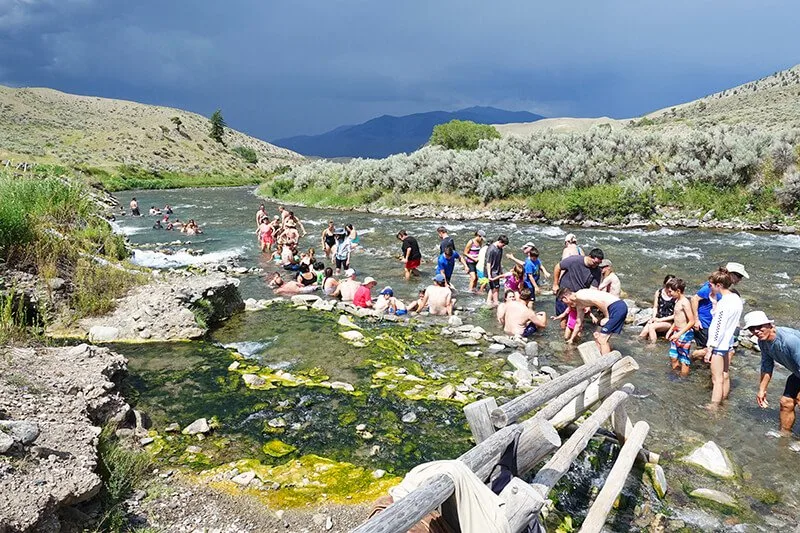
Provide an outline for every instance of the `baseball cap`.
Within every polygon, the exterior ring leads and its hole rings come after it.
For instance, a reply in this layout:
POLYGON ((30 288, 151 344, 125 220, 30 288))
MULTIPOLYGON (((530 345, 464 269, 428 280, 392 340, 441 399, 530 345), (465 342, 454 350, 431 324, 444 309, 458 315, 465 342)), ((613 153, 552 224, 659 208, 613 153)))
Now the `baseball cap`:
POLYGON ((433 277, 433 281, 441 283, 444 283, 446 280, 445 276, 440 273, 433 277))
POLYGON ((354 269, 350 268, 345 271, 344 274, 345 277, 351 277, 356 275, 356 273, 354 269))
POLYGON ((529 241, 525 243, 521 248, 523 250, 527 248, 534 248, 535 246, 535 244, 533 242, 529 241))
POLYGON ((578 240, 577 239, 575 235, 576 234, 570 233, 566 235, 564 241, 567 242, 575 242, 578 240))
POLYGON ((758 326, 766 324, 774 324, 774 321, 769 319, 766 314, 762 311, 753 311, 748 313, 744 317, 744 324, 743 328, 748 329, 751 327, 758 326))
POLYGON ((740 263, 736 262, 729 262, 725 267, 729 272, 736 273, 742 276, 747 279, 749 279, 749 276, 745 269, 744 265, 740 263))
POLYGON ((608 266, 613 266, 613 263, 608 259, 603 259, 599 265, 599 268, 604 268, 608 266))
POLYGON ((387 286, 379 293, 382 295, 386 295, 393 296, 393 291, 391 287, 387 286))
POLYGON ((368 276, 364 278, 363 284, 366 285, 370 284, 371 283, 376 283, 376 280, 373 278, 369 276, 368 276))
POLYGON ((483 238, 486 236, 486 232, 484 230, 480 229, 481 230, 477 230, 476 234, 481 237, 483 238))

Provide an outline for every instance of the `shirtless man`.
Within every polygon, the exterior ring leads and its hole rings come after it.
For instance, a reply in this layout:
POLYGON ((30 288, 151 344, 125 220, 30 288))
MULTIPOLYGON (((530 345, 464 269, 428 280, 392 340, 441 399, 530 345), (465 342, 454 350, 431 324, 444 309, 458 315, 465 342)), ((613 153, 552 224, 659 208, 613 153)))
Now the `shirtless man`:
POLYGON ((290 215, 289 211, 286 210, 284 206, 279 206, 278 209, 280 217, 281 225, 282 226, 284 226, 286 221, 289 217, 290 215))
POLYGON ((427 304, 431 315, 452 315, 454 301, 452 298, 452 292, 446 285, 446 278, 441 274, 437 274, 433 279, 434 284, 426 288, 422 301, 416 311, 421 311, 427 304))
POLYGON ((613 270, 613 265, 611 261, 607 259, 604 259, 599 265, 602 275, 602 280, 598 288, 599 290, 607 292, 615 296, 620 297, 621 295, 621 283, 618 277, 613 270))
POLYGON ((134 196, 130 202, 131 215, 134 216, 141 216, 137 200, 134 196))
POLYGON ((262 223, 262 219, 266 218, 268 223, 269 219, 269 218, 265 208, 265 204, 261 204, 255 216, 256 225, 257 229, 261 224, 262 223))
POLYGON ((355 280, 356 274, 355 270, 349 269, 344 272, 345 278, 337 286, 335 290, 331 296, 335 298, 341 298, 341 302, 348 302, 352 303, 356 292, 362 283, 355 280))
POLYGON ((566 287, 562 287, 557 294, 557 299, 566 305, 577 308, 577 319, 572 338, 567 341, 571 343, 583 327, 584 316, 587 308, 596 307, 603 313, 604 317, 600 322, 600 328, 593 335, 601 354, 605 355, 611 352, 610 338, 611 334, 620 333, 624 325, 628 312, 628 308, 624 301, 608 293, 594 288, 582 289, 575 292, 566 287))
POLYGON ((666 292, 675 302, 672 328, 667 332, 666 339, 671 342, 669 354, 673 371, 679 373, 681 377, 688 377, 691 362, 690 355, 692 342, 694 338, 694 327, 695 319, 690 301, 684 294, 686 286, 685 282, 679 278, 672 278, 665 285, 666 292))
POLYGON ((536 313, 529 308, 524 300, 518 299, 512 299, 505 302, 502 310, 498 310, 498 320, 504 327, 505 333, 512 336, 530 337, 538 328, 542 329, 546 327, 547 323, 547 318, 546 313, 542 312, 536 313))

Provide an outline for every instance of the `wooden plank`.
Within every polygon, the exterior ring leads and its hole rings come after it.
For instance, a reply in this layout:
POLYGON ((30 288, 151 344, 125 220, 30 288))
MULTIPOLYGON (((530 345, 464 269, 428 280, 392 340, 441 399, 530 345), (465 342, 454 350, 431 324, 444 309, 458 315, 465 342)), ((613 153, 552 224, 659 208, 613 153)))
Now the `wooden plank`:
POLYGON ((622 490, 635 460, 649 431, 649 425, 645 421, 640 421, 632 429, 625 444, 622 448, 606 480, 604 485, 586 516, 579 533, 600 533, 606 521, 607 517, 616 499, 622 490))
POLYGON ((633 358, 625 357, 618 361, 608 370, 604 371, 600 374, 599 379, 589 382, 587 388, 583 394, 579 395, 549 420, 557 430, 565 427, 577 419, 591 407, 608 396, 623 385, 632 373, 640 368, 633 358))
POLYGON ((511 533, 518 533, 525 530, 528 525, 538 514, 544 503, 543 499, 540 494, 533 489, 530 485, 518 477, 514 477, 498 496, 506 502, 505 513, 508 520, 511 533))
POLYGON ((500 407, 493 410, 491 416, 495 427, 502 428, 543 405, 547 402, 577 385, 581 382, 607 369, 620 360, 622 356, 617 350, 604 356, 593 363, 581 366, 549 382, 539 386, 524 394, 517 397, 500 407))
POLYGON ((463 410, 470 427, 475 443, 478 444, 493 434, 496 430, 491 418, 491 411, 498 407, 494 397, 489 397, 471 403, 465 406, 463 410))
POLYGON ((633 392, 634 388, 631 384, 625 384, 622 389, 611 394, 592 415, 581 424, 578 429, 541 469, 533 480, 532 485, 544 499, 552 488, 567 471, 574 460, 581 453, 597 430, 611 415, 617 405, 627 400, 629 394, 633 392))

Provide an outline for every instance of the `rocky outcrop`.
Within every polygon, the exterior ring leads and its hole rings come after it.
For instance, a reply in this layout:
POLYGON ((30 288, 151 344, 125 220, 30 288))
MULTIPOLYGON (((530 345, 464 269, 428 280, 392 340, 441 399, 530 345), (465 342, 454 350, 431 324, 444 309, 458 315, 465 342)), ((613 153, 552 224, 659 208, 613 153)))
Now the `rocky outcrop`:
POLYGON ((0 457, 0 531, 59 531, 59 509, 85 501, 96 495, 101 487, 101 479, 97 473, 98 459, 96 447, 101 424, 127 407, 117 389, 117 384, 126 368, 126 359, 106 349, 83 344, 75 347, 51 348, 7 348, 0 357, 0 432, 15 441, 0 457))
POLYGON ((215 324, 228 318, 245 307, 238 289, 238 280, 221 274, 212 274, 201 276, 166 276, 147 285, 135 288, 124 298, 120 299, 114 312, 105 316, 82 319, 78 322, 77 330, 52 331, 53 336, 73 336, 86 337, 93 343, 114 342, 135 342, 183 340, 200 338, 215 324))

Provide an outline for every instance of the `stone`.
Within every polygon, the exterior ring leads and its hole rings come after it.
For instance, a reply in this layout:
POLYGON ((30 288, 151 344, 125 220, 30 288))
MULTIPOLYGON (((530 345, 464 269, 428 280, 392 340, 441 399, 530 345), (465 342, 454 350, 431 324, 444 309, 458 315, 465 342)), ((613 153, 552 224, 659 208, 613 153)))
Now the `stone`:
POLYGON ((262 302, 253 298, 249 298, 245 300, 244 299, 245 311, 254 311, 263 310, 265 307, 262 302))
POLYGON ((191 423, 191 424, 183 429, 182 434, 189 435, 204 434, 209 432, 210 430, 207 419, 205 418, 200 418, 191 423))
POLYGON ((469 387, 471 387, 477 384, 479 380, 477 379, 479 378, 472 377, 468 377, 464 379, 464 384, 469 387))
POLYGON ((456 316, 450 316, 448 320, 448 325, 452 327, 459 327, 463 325, 463 321, 460 317, 456 316))
POLYGON ((475 350, 477 351, 469 351, 465 352, 465 355, 472 357, 479 357, 483 354, 481 353, 483 352, 475 350))
POLYGON ((637 326, 644 326, 648 322, 652 315, 652 308, 647 308, 641 310, 633 316, 633 323, 637 326))
POLYGON ((459 402, 465 402, 469 399, 463 392, 457 391, 454 395, 452 399, 459 402))
POLYGON ((380 469, 376 469, 372 474, 373 478, 378 479, 379 479, 385 476, 386 472, 385 470, 380 469))
POLYGON ((110 342, 118 339, 120 331, 119 328, 107 326, 96 325, 90 328, 88 336, 90 342, 110 342))
POLYGON ((485 335, 487 333, 486 330, 479 326, 474 326, 472 330, 473 333, 477 333, 481 335, 485 335))
POLYGON ((291 297, 291 302, 296 305, 311 305, 317 301, 321 299, 321 297, 317 295, 311 294, 298 294, 291 297))
POLYGON ((792 452, 800 453, 800 443, 799 441, 795 441, 788 445, 789 450, 794 451, 792 452))
POLYGON ((55 277, 48 280, 47 279, 47 283, 50 289, 54 291, 58 291, 63 289, 65 285, 65 280, 59 277, 55 277))
POLYGON ((340 336, 349 341, 360 341, 364 339, 364 335, 360 332, 355 330, 344 331, 339 333, 340 336))
POLYGON ((526 342, 519 339, 507 336, 496 335, 492 337, 492 342, 503 345, 510 348, 524 348, 526 343, 526 342))
POLYGON ((275 516, 279 519, 277 520, 282 520, 285 513, 285 511, 283 510, 278 510, 275 512, 275 516))
POLYGON ((247 471, 237 475, 232 478, 231 477, 231 481, 244 487, 245 486, 249 485, 252 480, 255 479, 255 472, 251 471, 247 471))
POLYGON ((165 432, 176 432, 180 431, 180 427, 178 423, 171 423, 167 426, 164 429, 165 432))
POLYGON ((331 516, 329 516, 326 518, 325 525, 325 530, 327 531, 332 529, 333 525, 333 521, 331 516))
POLYGON ((541 373, 546 375, 553 379, 557 378, 559 376, 559 372, 549 366, 542 366, 539 370, 541 373))
POLYGON ((469 338, 456 338, 450 340, 459 347, 476 346, 479 344, 478 339, 469 338))
POLYGON ((332 311, 335 306, 335 302, 327 300, 320 299, 313 303, 311 307, 313 309, 323 311, 332 311))
POLYGON ((253 374, 243 374, 242 379, 247 386, 254 387, 261 386, 265 384, 266 380, 260 376, 253 374))
POLYGON ((451 384, 447 384, 435 394, 438 399, 444 400, 452 398, 455 394, 456 391, 454 386, 451 384))
POLYGON ((720 448, 717 444, 712 441, 708 441, 702 446, 696 449, 688 456, 684 458, 684 462, 698 466, 720 477, 727 478, 731 478, 735 476, 735 472, 732 464, 726 452, 720 448))
POLYGON ((326 515, 325 515, 321 513, 317 513, 312 516, 312 520, 316 526, 321 526, 325 523, 326 519, 326 515))
POLYGON ((404 414, 402 418, 401 417, 402 422, 407 423, 414 423, 417 419, 417 415, 413 412, 409 412, 405 414, 404 414))
POLYGON ((148 329, 144 329, 139 332, 139 337, 142 339, 146 340, 151 338, 152 337, 152 333, 148 329))
POLYGON ((487 353, 493 354, 501 352, 506 349, 506 345, 499 343, 495 343, 490 345, 487 349, 487 353))
POLYGON ((147 437, 140 439, 140 445, 145 446, 146 446, 154 442, 155 439, 152 437, 147 437))
POLYGON ((344 390, 349 392, 353 392, 355 387, 351 384, 345 382, 335 381, 330 383, 330 387, 333 389, 344 390))
POLYGON ((528 341, 525 346, 525 355, 530 359, 534 358, 538 356, 538 343, 535 341, 528 341))
POLYGON ((14 439, 9 435, 3 432, 0 432, 0 454, 6 453, 14 444, 14 439))
POLYGON ((273 428, 281 428, 286 426, 287 425, 285 420, 281 417, 277 417, 269 420, 268 425, 273 428))
POLYGON ((703 222, 708 222, 712 220, 715 216, 715 211, 716 210, 712 209, 705 213, 701 220, 703 222))
POLYGON ((651 484, 660 500, 664 498, 668 489, 668 486, 664 471, 661 465, 653 463, 647 463, 645 466, 645 471, 651 484))
POLYGON ((694 490, 690 493, 690 497, 711 501, 724 506, 736 509, 738 506, 735 499, 729 495, 723 492, 717 490, 705 488, 699 488, 694 490))
POLYGON ((240 366, 240 362, 238 361, 233 361, 228 367, 228 371, 235 371, 240 366))
POLYGON ((526 369, 519 368, 513 373, 513 377, 516 383, 517 387, 531 387, 533 380, 533 376, 531 372, 526 369))
POLYGON ((0 420, 0 432, 4 432, 16 442, 26 445, 34 442, 39 435, 39 426, 35 422, 23 420, 19 421, 7 420, 0 420))
POLYGON ((381 447, 378 445, 373 445, 370 450, 370 456, 377 456, 380 452, 381 451, 381 447))
POLYGON ((340 325, 348 328, 358 330, 363 329, 356 324, 355 324, 349 316, 345 315, 340 315, 340 316, 337 322, 340 325))
POLYGON ((530 367, 528 359, 526 356, 519 352, 514 352, 507 357, 507 362, 516 369, 522 369, 529 372, 530 371, 530 367))

